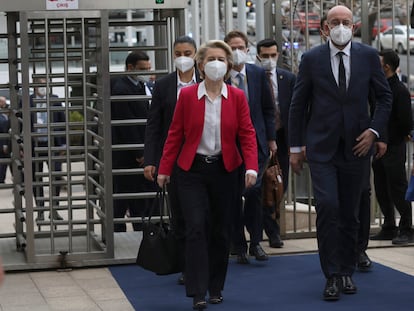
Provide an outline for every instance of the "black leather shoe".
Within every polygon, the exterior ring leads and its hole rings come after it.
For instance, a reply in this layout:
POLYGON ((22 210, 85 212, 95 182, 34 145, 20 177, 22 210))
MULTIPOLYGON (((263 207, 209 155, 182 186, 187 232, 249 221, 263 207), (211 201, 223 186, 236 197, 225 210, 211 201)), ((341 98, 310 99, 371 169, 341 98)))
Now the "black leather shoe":
MULTIPOLYGON (((63 218, 57 211, 53 211, 53 220, 57 220, 59 221, 63 220, 63 218)), ((51 218, 49 214, 49 219, 51 218)))
POLYGON ((396 237, 397 233, 398 232, 396 227, 392 228, 383 228, 376 234, 370 237, 370 240, 392 240, 396 237))
POLYGON ((264 261, 268 260, 268 256, 259 244, 251 246, 250 245, 249 251, 249 255, 253 256, 259 261, 264 261))
POLYGON ((357 288, 354 283, 351 277, 349 276, 342 276, 342 292, 346 294, 354 294, 357 292, 357 288))
POLYGON ((357 269, 358 267, 359 271, 364 272, 370 271, 372 267, 372 262, 368 256, 365 251, 361 252, 360 252, 358 256, 357 269))
POLYGON ((392 240, 392 244, 397 245, 402 245, 406 244, 414 242, 413 241, 413 236, 412 232, 406 231, 402 231, 392 240))
POLYGON ((177 282, 179 285, 184 285, 185 283, 185 278, 184 273, 182 273, 179 278, 177 282))
POLYGON ((36 221, 44 221, 44 213, 45 212, 42 211, 38 212, 38 217, 37 215, 36 221))
POLYGON ((220 292, 216 294, 210 294, 210 296, 208 302, 211 304, 219 304, 223 302, 223 298, 220 292))
POLYGON ((285 243, 281 240, 280 235, 278 235, 270 239, 269 240, 269 246, 272 248, 282 248, 284 244, 285 243))
POLYGON ((249 261, 247 257, 246 253, 242 253, 242 254, 237 255, 237 263, 240 264, 249 264, 249 261))
POLYGON ((194 297, 193 300, 193 309, 196 310, 203 310, 207 308, 207 301, 206 303, 205 298, 198 297, 194 297))
POLYGON ((323 294, 323 299, 327 301, 335 301, 339 299, 340 299, 341 284, 341 280, 338 276, 334 276, 327 279, 323 294))

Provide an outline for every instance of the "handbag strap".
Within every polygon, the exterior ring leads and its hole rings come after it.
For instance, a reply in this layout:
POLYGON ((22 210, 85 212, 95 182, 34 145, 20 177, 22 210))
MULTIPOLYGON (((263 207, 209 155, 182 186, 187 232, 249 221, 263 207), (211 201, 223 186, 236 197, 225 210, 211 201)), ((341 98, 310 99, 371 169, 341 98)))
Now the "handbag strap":
POLYGON ((165 221, 164 216, 165 218, 165 215, 169 222, 170 220, 171 222, 171 213, 168 195, 167 196, 166 189, 166 185, 162 188, 158 187, 155 199, 149 210, 148 217, 148 222, 151 222, 151 217, 153 216, 156 209, 155 207, 157 207, 157 211, 159 212, 160 218, 160 222, 162 225, 165 221))

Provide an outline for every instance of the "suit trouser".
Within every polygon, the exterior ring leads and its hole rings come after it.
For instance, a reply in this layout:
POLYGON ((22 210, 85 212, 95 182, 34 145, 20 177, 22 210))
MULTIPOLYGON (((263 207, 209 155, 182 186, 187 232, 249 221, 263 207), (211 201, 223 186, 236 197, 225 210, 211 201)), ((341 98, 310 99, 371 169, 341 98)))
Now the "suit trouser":
POLYGON ((371 194, 371 189, 368 181, 368 186, 362 191, 360 200, 359 221, 360 222, 358 234, 358 240, 357 249, 358 253, 362 252, 366 250, 368 246, 370 232, 371 218, 370 220, 371 214, 371 200, 370 198, 371 194))
MULTIPOLYGON (((33 182, 43 182, 43 177, 36 177, 36 173, 42 173, 44 168, 44 162, 48 165, 49 170, 52 170, 52 172, 61 172, 62 168, 62 163, 56 160, 52 160, 52 164, 53 168, 49 168, 49 162, 43 161, 32 161, 32 174, 33 182)), ((33 193, 35 198, 36 206, 39 207, 44 207, 45 203, 44 194, 44 189, 42 184, 38 186, 33 186, 33 193)), ((49 195, 50 197, 55 196, 59 196, 60 194, 61 186, 58 184, 54 185, 54 182, 59 178, 57 176, 53 176, 53 181, 49 183, 51 187, 49 195)), ((48 143, 41 141, 36 143, 38 147, 48 147, 48 143)), ((48 152, 39 152, 35 157, 48 157, 48 152)), ((59 205, 59 200, 53 200, 52 203, 55 207, 59 205)))
POLYGON ((223 289, 228 265, 231 221, 232 215, 232 203, 237 180, 237 170, 229 173, 225 170, 222 160, 209 164, 195 159, 193 164, 189 171, 178 169, 177 174, 179 197, 185 219, 186 231, 185 272, 186 277, 185 284, 187 296, 206 295, 207 291, 211 293, 217 293, 223 289))
POLYGON ((387 151, 383 157, 377 160, 373 161, 372 166, 374 174, 374 183, 377 201, 384 216, 383 228, 391 228, 395 227, 395 219, 394 206, 400 214, 399 231, 407 231, 411 229, 412 223, 412 212, 411 203, 405 200, 405 194, 408 184, 405 167, 406 157, 406 143, 404 142, 398 145, 388 145, 387 151))
POLYGON ((327 278, 337 275, 352 275, 355 269, 355 265, 357 258, 356 250, 357 246, 357 237, 359 225, 359 212, 360 196, 365 185, 364 183, 369 165, 369 158, 365 157, 360 159, 349 161, 344 158, 343 146, 341 146, 331 161, 322 163, 309 161, 309 165, 311 173, 314 195, 316 202, 317 222, 316 220, 319 254, 322 271, 327 278))
MULTIPOLYGON (((156 191, 155 184, 145 179, 144 175, 113 175, 113 185, 114 193, 131 193, 156 191)), ((154 200, 152 199, 115 199, 113 202, 113 218, 124 218, 128 209, 130 217, 144 217, 148 216, 148 212, 154 200)), ((126 223, 114 223, 114 232, 126 232, 126 223)), ((142 230, 142 223, 133 223, 132 225, 134 231, 142 230)))
MULTIPOLYGON (((284 129, 282 126, 277 132, 277 137, 276 141, 278 149, 277 150, 277 157, 282 171, 283 187, 285 193, 288 187, 289 163, 288 147, 287 144, 284 129)), ((276 236, 280 235, 280 226, 278 222, 271 217, 273 210, 267 207, 263 207, 263 228, 266 234, 269 238, 271 240, 276 238, 276 236)))
POLYGON ((250 245, 257 245, 262 240, 263 222, 262 193, 262 187, 261 189, 263 171, 266 158, 262 155, 259 161, 259 174, 255 185, 249 189, 244 189, 245 173, 245 169, 243 165, 238 169, 238 191, 234 200, 233 206, 234 210, 233 212, 234 216, 232 234, 232 244, 238 254, 245 253, 247 252, 247 241, 245 236, 244 227, 245 225, 250 237, 250 245), (244 196, 244 206, 242 203, 242 196, 244 196))
POLYGON ((172 218, 172 223, 175 235, 178 242, 178 246, 179 248, 178 252, 184 255, 179 257, 181 261, 180 265, 184 271, 185 264, 184 260, 185 248, 185 222, 183 213, 181 205, 179 202, 179 198, 177 182, 177 167, 175 167, 173 172, 170 178, 170 182, 167 186, 168 193, 172 218))

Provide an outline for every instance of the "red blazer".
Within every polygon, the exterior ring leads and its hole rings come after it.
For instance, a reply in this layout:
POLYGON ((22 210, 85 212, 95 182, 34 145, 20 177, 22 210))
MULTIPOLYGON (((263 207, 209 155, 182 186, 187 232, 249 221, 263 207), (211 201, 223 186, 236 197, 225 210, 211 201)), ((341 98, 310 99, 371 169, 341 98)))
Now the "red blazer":
MULTIPOLYGON (((158 173, 169 176, 171 175, 176 160, 179 167, 187 172, 191 167, 202 136, 204 122, 205 106, 205 98, 198 99, 197 94, 199 83, 182 89, 176 106, 173 118, 164 147, 158 173)), ((226 170, 230 172, 240 166, 244 159, 246 170, 251 169, 258 172, 258 160, 256 134, 250 118, 249 108, 244 92, 232 86, 226 85, 228 92, 227 99, 222 96, 221 119, 221 141, 223 162, 226 170), (243 156, 243 160, 240 154, 237 142, 239 142, 243 156)))

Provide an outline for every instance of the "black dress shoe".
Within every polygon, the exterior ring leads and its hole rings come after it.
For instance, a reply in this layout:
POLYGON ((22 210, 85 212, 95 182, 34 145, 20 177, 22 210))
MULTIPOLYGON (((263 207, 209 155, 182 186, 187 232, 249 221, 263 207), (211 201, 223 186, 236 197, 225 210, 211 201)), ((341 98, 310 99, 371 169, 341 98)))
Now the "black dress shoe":
POLYGON ((264 261, 268 260, 268 256, 259 244, 251 246, 250 245, 249 251, 249 255, 253 256, 259 261, 264 261))
POLYGON ((237 263, 240 264, 249 264, 249 261, 247 257, 246 253, 242 253, 242 254, 237 255, 237 263))
MULTIPOLYGON (((63 217, 56 211, 54 211, 52 212, 53 216, 53 220, 57 220, 59 221, 63 220, 63 217)), ((51 218, 50 214, 49 216, 49 220, 51 218)))
POLYGON ((269 246, 272 248, 282 248, 284 244, 280 237, 280 235, 278 235, 270 239, 269 240, 269 246))
POLYGON ((207 303, 205 299, 206 298, 200 297, 194 297, 193 300, 193 309, 196 310, 203 310, 207 308, 207 303))
POLYGON ((412 243, 414 239, 413 238, 413 234, 412 232, 407 230, 408 231, 403 231, 399 232, 397 236, 392 240, 392 244, 397 245, 402 245, 410 243, 412 243))
POLYGON ((396 236, 398 232, 397 227, 392 227, 390 228, 383 228, 376 234, 370 237, 370 240, 393 240, 396 236))
POLYGON ((38 212, 38 217, 37 215, 36 221, 44 221, 44 213, 45 212, 42 211, 38 212))
POLYGON ((185 283, 185 278, 184 273, 182 273, 179 278, 177 282, 179 285, 184 285, 185 283))
POLYGON ((357 288, 354 283, 351 277, 349 276, 342 276, 342 292, 346 294, 354 294, 357 292, 357 288))
POLYGON ((358 257, 357 268, 360 270, 358 271, 365 272, 370 271, 372 267, 372 262, 368 256, 365 251, 361 252, 360 252, 358 257))
POLYGON ((324 300, 329 301, 335 301, 339 299, 340 298, 341 284, 341 280, 340 278, 336 276, 331 276, 333 277, 328 278, 324 289, 323 296, 324 300))
POLYGON ((208 302, 211 304, 219 304, 223 302, 223 298, 220 292, 216 293, 214 293, 210 294, 210 296, 208 302))

